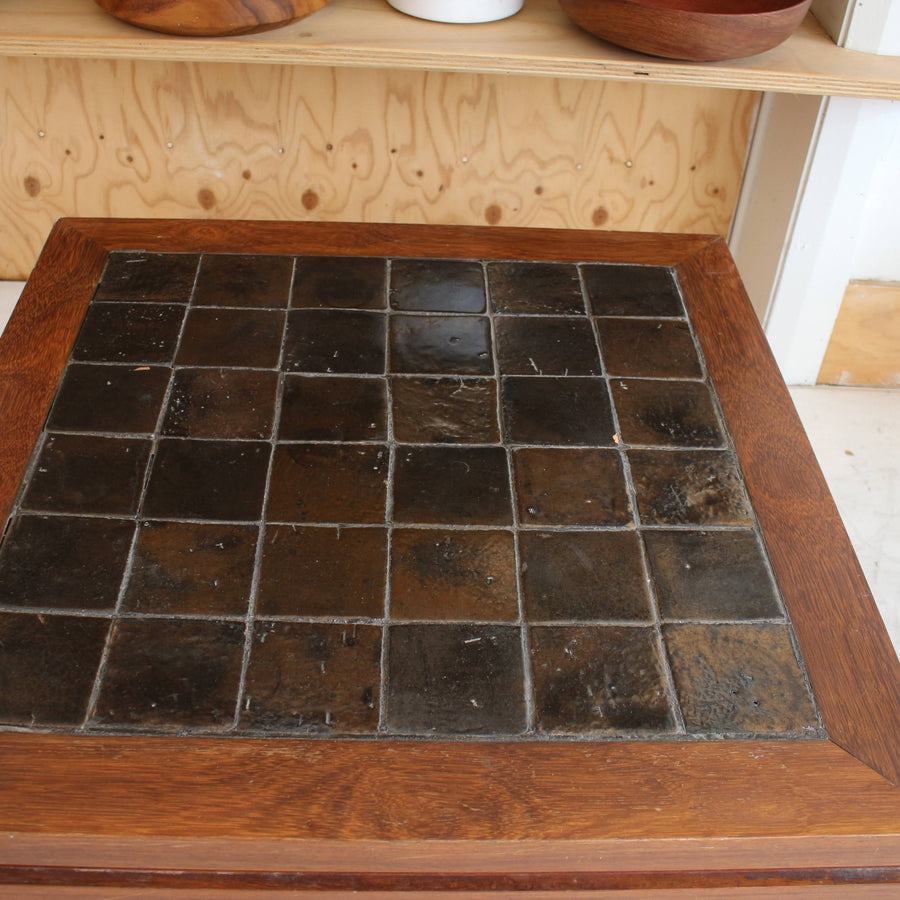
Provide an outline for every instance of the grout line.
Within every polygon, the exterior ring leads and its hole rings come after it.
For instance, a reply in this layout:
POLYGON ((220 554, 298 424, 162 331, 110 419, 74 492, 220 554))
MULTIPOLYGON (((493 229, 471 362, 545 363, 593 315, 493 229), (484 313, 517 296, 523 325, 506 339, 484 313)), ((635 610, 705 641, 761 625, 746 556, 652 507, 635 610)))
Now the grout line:
MULTIPOLYGON (((251 701, 251 697, 247 696, 245 702, 246 683, 253 643, 256 617, 256 606, 259 590, 266 532, 266 517, 283 405, 284 388, 286 375, 283 370, 283 364, 288 331, 288 317, 285 313, 279 351, 278 368, 279 373, 269 442, 269 456, 258 526, 257 542, 245 620, 244 646, 233 720, 228 731, 238 731, 241 714, 251 701)), ((288 303, 292 296, 298 261, 294 257, 288 294, 288 303)))
POLYGON ((117 624, 124 607, 125 599, 132 575, 137 546, 141 530, 141 516, 149 484, 155 464, 160 438, 160 434, 174 386, 175 377, 174 364, 186 327, 190 300, 196 287, 200 268, 200 257, 198 254, 191 291, 188 299, 183 305, 183 312, 178 335, 172 353, 172 359, 168 366, 169 378, 157 418, 155 430, 150 439, 151 444, 140 493, 133 517, 129 517, 135 524, 134 532, 125 565, 116 604, 113 613, 82 724, 82 729, 87 729, 96 714, 96 708, 106 671, 117 624))
MULTIPOLYGON (((634 482, 627 451, 628 447, 622 439, 618 416, 611 385, 611 378, 607 371, 596 318, 590 318, 602 372, 606 385, 614 435, 618 437, 616 443, 632 513, 635 537, 638 545, 648 605, 650 610, 657 658, 676 732, 684 734, 686 730, 672 672, 669 663, 662 631, 658 600, 641 531, 642 526, 634 482)), ((590 314, 590 300, 582 269, 579 265, 578 269, 586 309, 590 314)))
POLYGON ((502 379, 499 362, 495 317, 487 269, 487 263, 483 263, 486 312, 490 331, 495 387, 497 427, 501 445, 505 448, 508 483, 509 483, 518 615, 516 623, 520 631, 520 646, 522 663, 525 722, 524 734, 532 734, 536 730, 536 708, 531 657, 530 625, 525 611, 519 535, 520 531, 512 447, 503 441, 504 429, 502 379))

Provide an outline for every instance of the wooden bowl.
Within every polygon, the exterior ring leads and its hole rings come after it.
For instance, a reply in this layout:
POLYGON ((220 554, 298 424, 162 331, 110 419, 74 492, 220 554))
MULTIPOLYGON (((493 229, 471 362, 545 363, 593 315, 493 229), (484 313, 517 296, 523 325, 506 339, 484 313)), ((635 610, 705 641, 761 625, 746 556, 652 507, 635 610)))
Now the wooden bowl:
POLYGON ((285 25, 316 11, 327 4, 330 0, 94 0, 98 5, 113 16, 140 27, 169 34, 199 36, 223 36, 257 32, 285 25))
POLYGON ((695 61, 710 61, 740 58, 764 52, 784 41, 801 23, 809 8, 810 0, 653 0, 560 0, 562 8, 577 24, 597 37, 639 52, 662 57, 695 61))

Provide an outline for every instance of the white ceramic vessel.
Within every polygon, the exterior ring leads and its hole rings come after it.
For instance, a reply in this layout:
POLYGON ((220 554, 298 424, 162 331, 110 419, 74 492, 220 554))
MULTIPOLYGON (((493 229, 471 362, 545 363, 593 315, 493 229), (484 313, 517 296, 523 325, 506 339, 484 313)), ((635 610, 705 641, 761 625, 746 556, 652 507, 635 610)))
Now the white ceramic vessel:
POLYGON ((450 23, 476 23, 494 21, 511 16, 522 8, 523 0, 388 0, 389 4, 399 11, 419 18, 450 23))

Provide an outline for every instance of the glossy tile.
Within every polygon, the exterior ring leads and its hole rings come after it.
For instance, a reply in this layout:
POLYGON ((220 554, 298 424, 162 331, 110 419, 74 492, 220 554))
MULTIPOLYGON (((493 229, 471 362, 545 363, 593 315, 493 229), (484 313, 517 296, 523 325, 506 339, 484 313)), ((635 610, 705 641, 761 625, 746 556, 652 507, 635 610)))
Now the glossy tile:
POLYGON ((135 251, 113 251, 109 255, 105 269, 94 295, 95 300, 115 300, 131 302, 163 302, 186 303, 190 300, 200 258, 198 254, 182 253, 151 253, 135 251))
POLYGON ((16 613, 0 613, 0 705, 0 725, 24 727, 80 726, 84 719, 109 628, 109 620, 104 618, 82 618, 66 615, 47 615, 16 613))
POLYGON ((275 449, 267 513, 267 520, 277 522, 305 522, 379 524, 385 522, 386 490, 389 451, 382 445, 282 444, 275 449))
POLYGON ((647 531, 644 536, 650 566, 656 588, 661 616, 667 619, 708 620, 733 620, 783 617, 783 613, 758 540, 752 531, 647 531))
POLYGON ((613 445, 614 429, 609 394, 605 381, 599 378, 571 377, 507 377, 502 380, 501 393, 505 437, 510 443, 579 445, 613 445))
POLYGON ((377 618, 383 616, 387 565, 387 530, 379 527, 301 527, 290 525, 271 525, 266 528, 256 613, 265 616, 377 618))
POLYGON ((443 524, 508 525, 513 523, 506 452, 500 447, 407 447, 397 450, 394 476, 393 511, 395 521, 404 524, 443 524))
POLYGON ((581 269, 592 313, 599 316, 626 316, 681 317, 685 315, 677 285, 673 272, 666 267, 624 264, 585 264, 581 269))
POLYGON ((115 608, 134 533, 134 523, 127 520, 89 517, 25 515, 14 517, 0 547, 0 605, 21 607, 111 611, 115 608))
POLYGON ((244 696, 240 714, 240 728, 301 735, 315 734, 332 735, 374 732, 378 725, 380 694, 381 627, 351 624, 256 622, 244 696))
POLYGON ((648 628, 552 626, 531 628, 529 636, 534 688, 536 725, 538 732, 553 734, 586 734, 616 730, 662 732, 670 731, 673 722, 653 630, 648 628))
POLYGON ((695 447, 721 447, 725 443, 709 388, 701 382, 641 380, 612 380, 611 386, 622 439, 626 444, 695 447))
POLYGON ((148 521, 141 524, 123 604, 123 610, 135 613, 226 616, 245 616, 248 609, 254 570, 258 530, 257 526, 148 521))
POLYGON ((75 431, 137 433, 154 433, 172 370, 162 366, 81 365, 72 363, 67 368, 47 421, 47 428, 57 431, 75 431))
POLYGON ((390 287, 390 304, 392 309, 410 311, 460 313, 478 313, 484 311, 486 305, 483 269, 481 263, 457 260, 423 259, 394 259, 391 266, 390 287))
POLYGON ((380 313, 324 309, 296 309, 289 312, 284 352, 284 368, 288 371, 333 374, 383 374, 385 369, 385 316, 380 313))
POLYGON ((713 450, 674 451, 656 450, 630 450, 628 456, 634 481, 638 508, 642 523, 648 525, 727 525, 748 526, 752 524, 751 507, 733 456, 730 452, 713 450))
POLYGON ((384 309, 386 304, 386 260, 379 258, 365 258, 299 257, 291 303, 293 308, 364 309, 384 309))
POLYGON ((519 520, 525 526, 561 526, 628 525, 633 521, 619 453, 614 450, 587 448, 524 448, 513 451, 513 463, 519 520))
POLYGON ((584 314, 585 307, 577 266, 569 264, 518 261, 520 262, 496 262, 488 264, 487 271, 493 311, 502 314, 512 314, 516 313, 558 315, 573 315, 584 314))
POLYGON ((269 445, 261 442, 235 441, 189 440, 163 438, 159 441, 147 488, 142 512, 149 518, 176 518, 239 521, 257 521, 261 516, 270 451, 269 445))
POLYGON ((701 378, 703 373, 687 322, 666 320, 614 318, 598 318, 596 322, 604 361, 608 374, 615 376, 657 378, 701 378))
POLYGON ((397 529, 393 532, 391 570, 391 615, 393 619, 424 620, 516 621, 518 617, 515 546, 512 533, 504 530, 476 530, 397 529))
POLYGON ((186 369, 176 370, 170 396, 161 431, 162 435, 195 438, 265 439, 271 436, 274 418, 278 372, 241 369, 186 369))
POLYGON ((250 254, 205 254, 201 260, 192 302, 195 306, 213 306, 267 308, 286 308, 289 302, 294 263, 293 258, 286 256, 250 254))
POLYGON ((392 394, 393 430, 396 441, 414 443, 495 443, 499 441, 496 406, 496 384, 492 379, 447 377, 398 377, 391 378, 392 394))
POLYGON ((154 304, 150 305, 103 303, 90 306, 77 336, 72 355, 75 360, 99 362, 130 362, 138 364, 167 363, 173 359, 185 313, 185 306, 154 304))
POLYGON ((779 624, 711 624, 707 625, 665 625, 664 634, 679 700, 688 733, 733 733, 804 732, 818 727, 815 711, 791 644, 788 626, 779 624))
POLYGON ((489 320, 485 317, 412 315, 395 314, 390 319, 390 369, 391 373, 463 375, 483 375, 493 373, 489 320))
POLYGON ((108 656, 95 709, 90 724, 94 726, 128 726, 136 728, 223 730, 234 723, 244 649, 244 623, 179 619, 121 619, 114 624, 108 656))
POLYGON ((75 514, 130 515, 136 512, 152 444, 148 439, 62 434, 50 434, 47 438, 22 501, 23 508, 30 510, 60 512, 75 514))
POLYGON ((397 625, 388 630, 387 725, 394 732, 416 734, 518 734, 526 729, 523 667, 520 628, 500 625, 397 625))
POLYGON ((181 366, 199 366, 273 368, 278 365, 284 328, 285 313, 277 310, 256 310, 233 308, 215 308, 200 307, 189 309, 175 362, 181 366))
POLYGON ((384 441, 387 435, 387 407, 385 383, 383 379, 321 376, 299 376, 289 375, 285 378, 279 432, 279 440, 326 441, 384 441))
POLYGON ((650 620, 651 611, 638 538, 634 531, 564 531, 560 532, 525 532, 520 537, 520 546, 522 589, 526 615, 531 622, 554 621, 650 620))
POLYGON ((538 375, 553 376, 598 375, 602 373, 595 339, 590 323, 586 318, 564 317, 516 317, 499 317, 495 322, 498 364, 502 375, 538 375))

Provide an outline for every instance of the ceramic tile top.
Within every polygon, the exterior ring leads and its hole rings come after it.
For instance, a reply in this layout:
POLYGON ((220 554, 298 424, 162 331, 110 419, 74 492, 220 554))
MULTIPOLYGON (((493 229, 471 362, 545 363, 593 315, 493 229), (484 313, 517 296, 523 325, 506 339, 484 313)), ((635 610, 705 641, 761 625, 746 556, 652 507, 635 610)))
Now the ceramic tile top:
POLYGON ((734 453, 673 273, 662 267, 595 263, 177 254, 112 252, 74 346, 0 549, 0 727, 85 732, 458 740, 688 740, 825 736, 734 453))

